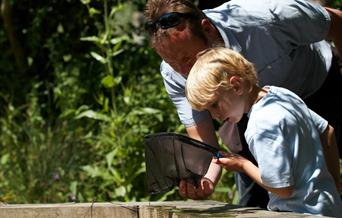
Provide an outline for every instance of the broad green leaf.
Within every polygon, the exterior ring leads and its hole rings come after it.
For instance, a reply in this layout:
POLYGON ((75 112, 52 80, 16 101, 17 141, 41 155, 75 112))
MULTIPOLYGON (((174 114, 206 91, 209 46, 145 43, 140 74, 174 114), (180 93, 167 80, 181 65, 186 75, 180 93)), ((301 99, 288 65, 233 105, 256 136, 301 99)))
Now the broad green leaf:
POLYGON ((120 83, 122 79, 122 77, 118 76, 119 77, 114 77, 110 75, 108 75, 101 80, 101 84, 106 88, 111 88, 119 84, 120 84, 120 83))
POLYGON ((94 178, 98 176, 96 175, 99 175, 99 171, 98 167, 95 167, 88 165, 84 166, 82 168, 83 172, 84 171, 90 176, 94 178))
POLYGON ((2 156, 0 160, 1 165, 3 165, 7 163, 9 159, 10 155, 9 154, 6 154, 2 155, 2 156))
POLYGON ((126 191, 125 187, 121 186, 115 189, 115 194, 116 196, 120 196, 124 197, 126 195, 126 191))
POLYGON ((101 84, 106 88, 111 88, 115 86, 115 80, 113 76, 109 75, 108 75, 101 80, 101 84))

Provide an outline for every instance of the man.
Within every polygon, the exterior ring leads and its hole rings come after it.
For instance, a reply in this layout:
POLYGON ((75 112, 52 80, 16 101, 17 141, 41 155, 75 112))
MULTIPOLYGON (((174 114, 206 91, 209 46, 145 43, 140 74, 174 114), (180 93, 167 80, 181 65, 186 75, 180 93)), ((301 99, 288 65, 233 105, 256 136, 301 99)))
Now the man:
MULTIPOLYGON (((338 50, 342 52, 342 38, 341 11, 321 7, 302 0, 285 1, 273 0, 250 0, 231 1, 213 9, 201 11, 190 1, 184 0, 149 0, 146 6, 147 28, 151 37, 151 44, 163 60, 161 64, 161 71, 166 89, 176 107, 181 121, 185 126, 189 136, 212 145, 218 145, 213 123, 209 113, 192 110, 185 96, 184 92, 186 77, 195 61, 197 53, 207 48, 221 45, 239 52, 255 65, 261 86, 265 84, 286 87, 304 98, 311 96, 318 91, 326 79, 332 64, 332 55, 330 45, 322 40, 326 38, 332 40, 338 50)), ((178 189, 181 196, 194 199, 203 199, 211 194, 220 176, 220 167, 212 163, 207 173, 197 187, 182 180, 178 189)), ((268 199, 264 190, 251 182, 245 174, 239 174, 236 179, 239 192, 241 205, 266 207, 268 199), (260 196, 263 192, 264 198, 260 196)), ((323 112, 315 111, 322 115, 334 113, 334 117, 328 120, 336 129, 337 135, 341 135, 339 127, 341 122, 341 91, 333 90, 330 96, 325 98, 332 98, 324 108, 323 112)), ((252 157, 244 146, 236 146, 236 152, 252 157)), ((235 132, 234 128, 228 124, 226 129, 235 132)), ((241 122, 239 131, 242 131, 245 122, 241 122)), ((229 147, 235 148, 231 143, 229 147)))

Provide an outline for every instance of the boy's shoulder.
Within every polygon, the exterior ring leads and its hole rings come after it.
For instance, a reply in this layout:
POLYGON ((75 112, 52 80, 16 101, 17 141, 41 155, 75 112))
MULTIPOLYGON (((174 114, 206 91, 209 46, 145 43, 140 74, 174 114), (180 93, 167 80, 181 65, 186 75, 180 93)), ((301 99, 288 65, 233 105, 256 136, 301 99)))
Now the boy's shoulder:
POLYGON ((283 128, 292 125, 296 125, 297 120, 296 117, 303 109, 302 107, 305 105, 301 99, 292 92, 286 89, 278 87, 272 86, 268 86, 268 93, 260 100, 252 106, 251 110, 248 115, 249 117, 249 126, 253 128, 257 131, 263 131, 271 129, 283 128))

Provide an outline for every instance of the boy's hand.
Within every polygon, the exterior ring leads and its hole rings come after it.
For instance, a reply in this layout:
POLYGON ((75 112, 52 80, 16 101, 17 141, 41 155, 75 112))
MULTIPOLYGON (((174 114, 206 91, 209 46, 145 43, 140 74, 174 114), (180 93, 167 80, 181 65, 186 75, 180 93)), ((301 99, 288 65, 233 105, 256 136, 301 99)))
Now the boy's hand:
POLYGON ((226 169, 227 170, 241 172, 243 172, 243 164, 249 162, 247 159, 237 154, 230 153, 224 152, 219 152, 221 153, 223 157, 214 159, 213 162, 220 165, 226 169))
POLYGON ((204 199, 214 192, 215 185, 214 184, 212 181, 205 177, 201 177, 203 178, 200 181, 200 183, 197 188, 194 184, 193 184, 184 180, 181 180, 179 186, 179 194, 184 198, 189 198, 195 200, 204 199))

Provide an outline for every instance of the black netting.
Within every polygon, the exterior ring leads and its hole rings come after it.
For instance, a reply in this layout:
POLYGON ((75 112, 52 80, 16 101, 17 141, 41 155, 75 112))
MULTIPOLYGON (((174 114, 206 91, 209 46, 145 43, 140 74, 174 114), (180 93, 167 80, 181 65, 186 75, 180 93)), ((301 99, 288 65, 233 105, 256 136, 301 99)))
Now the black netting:
POLYGON ((187 136, 174 133, 158 133, 156 134, 152 134, 145 137, 145 155, 148 189, 150 194, 157 194, 166 192, 179 184, 180 180, 186 180, 195 184, 198 184, 198 180, 206 173, 211 162, 213 155, 218 153, 218 148, 206 144, 188 137, 187 136))

